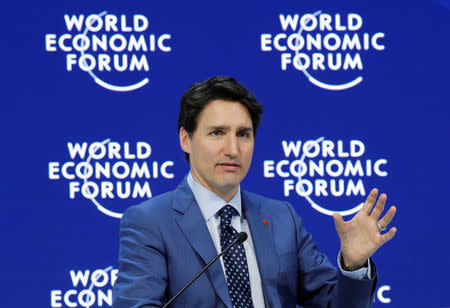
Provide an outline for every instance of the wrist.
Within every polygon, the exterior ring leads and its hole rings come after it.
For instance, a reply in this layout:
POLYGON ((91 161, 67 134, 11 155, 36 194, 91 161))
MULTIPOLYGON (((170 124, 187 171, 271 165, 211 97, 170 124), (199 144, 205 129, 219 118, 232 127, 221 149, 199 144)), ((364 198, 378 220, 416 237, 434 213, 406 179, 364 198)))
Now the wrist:
POLYGON ((364 267, 368 267, 368 263, 367 259, 364 263, 360 264, 354 264, 346 261, 342 252, 341 251, 341 256, 340 261, 342 269, 346 271, 355 271, 360 269, 364 267))

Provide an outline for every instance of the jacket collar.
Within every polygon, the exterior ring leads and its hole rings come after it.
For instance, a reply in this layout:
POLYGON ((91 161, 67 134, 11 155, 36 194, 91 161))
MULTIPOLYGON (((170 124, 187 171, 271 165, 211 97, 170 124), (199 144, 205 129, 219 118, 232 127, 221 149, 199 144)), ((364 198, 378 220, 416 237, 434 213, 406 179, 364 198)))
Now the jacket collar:
POLYGON ((268 307, 281 307, 281 303, 278 294, 278 279, 279 265, 276 250, 273 230, 274 226, 270 218, 268 213, 263 211, 263 205, 255 201, 249 192, 242 191, 242 203, 243 211, 248 223, 251 234, 259 269, 264 296, 268 307))
MULTIPOLYGON (((209 233, 206 223, 194 196, 187 183, 186 178, 182 182, 175 191, 172 208, 182 214, 177 220, 177 223, 187 240, 195 251, 199 254, 205 264, 209 263, 217 254, 213 241, 209 233)), ((207 271, 215 291, 226 307, 232 308, 231 302, 226 281, 220 262, 217 261, 211 265, 207 271)))

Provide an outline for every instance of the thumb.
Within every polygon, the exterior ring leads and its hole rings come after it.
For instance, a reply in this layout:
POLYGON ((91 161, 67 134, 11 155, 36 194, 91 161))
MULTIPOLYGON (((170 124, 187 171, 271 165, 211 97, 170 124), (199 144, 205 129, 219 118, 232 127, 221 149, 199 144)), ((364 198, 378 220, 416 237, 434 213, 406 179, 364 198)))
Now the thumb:
POLYGON ((333 213, 333 217, 335 225, 335 227, 338 233, 341 234, 342 230, 343 232, 345 222, 344 221, 342 217, 339 213, 333 213))

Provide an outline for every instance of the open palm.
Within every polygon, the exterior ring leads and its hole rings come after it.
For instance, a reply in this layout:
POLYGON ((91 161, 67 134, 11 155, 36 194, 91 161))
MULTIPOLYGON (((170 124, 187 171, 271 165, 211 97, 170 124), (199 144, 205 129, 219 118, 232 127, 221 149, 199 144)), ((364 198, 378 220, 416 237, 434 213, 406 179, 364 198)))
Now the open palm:
POLYGON ((346 222, 343 220, 342 216, 337 213, 333 215, 335 226, 341 241, 341 253, 343 258, 344 264, 353 270, 363 267, 370 256, 380 247, 394 236, 397 230, 394 226, 387 232, 381 233, 391 221, 395 214, 396 208, 392 205, 385 215, 378 221, 384 209, 385 203, 387 198, 385 194, 381 194, 374 206, 378 193, 378 189, 373 189, 369 195, 360 211, 350 220, 346 222))

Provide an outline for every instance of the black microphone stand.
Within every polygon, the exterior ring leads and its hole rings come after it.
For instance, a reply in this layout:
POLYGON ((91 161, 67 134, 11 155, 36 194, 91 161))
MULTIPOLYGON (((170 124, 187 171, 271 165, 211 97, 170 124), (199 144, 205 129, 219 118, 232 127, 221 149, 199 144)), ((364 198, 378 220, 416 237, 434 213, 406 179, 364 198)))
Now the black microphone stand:
POLYGON ((247 238, 247 233, 243 232, 240 232, 230 245, 214 258, 190 281, 173 297, 162 307, 166 308, 181 294, 202 274, 219 258, 230 250, 234 245, 243 243, 247 238))

